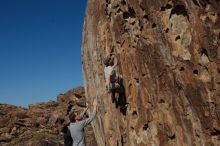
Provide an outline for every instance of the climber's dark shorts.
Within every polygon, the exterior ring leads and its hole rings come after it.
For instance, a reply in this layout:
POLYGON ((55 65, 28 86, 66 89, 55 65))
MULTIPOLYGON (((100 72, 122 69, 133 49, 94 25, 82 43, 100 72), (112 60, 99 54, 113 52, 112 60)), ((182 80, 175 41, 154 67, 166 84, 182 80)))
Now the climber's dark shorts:
POLYGON ((110 85, 110 89, 113 90, 119 89, 120 87, 119 83, 115 82, 112 82, 110 85))

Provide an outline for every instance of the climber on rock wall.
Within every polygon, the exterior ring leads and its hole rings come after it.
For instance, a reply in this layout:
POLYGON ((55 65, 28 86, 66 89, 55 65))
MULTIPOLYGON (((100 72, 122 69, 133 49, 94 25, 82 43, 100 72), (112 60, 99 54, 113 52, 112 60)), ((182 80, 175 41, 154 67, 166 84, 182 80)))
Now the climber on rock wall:
POLYGON ((72 138, 73 142, 72 146, 85 146, 85 136, 84 129, 88 124, 92 122, 96 115, 97 107, 97 99, 96 97, 93 103, 93 111, 89 116, 88 118, 84 119, 82 119, 83 116, 87 109, 81 114, 80 115, 73 112, 69 115, 70 122, 70 126, 69 124, 68 128, 70 132, 70 134, 72 138))
POLYGON ((116 59, 115 55, 111 54, 109 55, 106 57, 105 57, 103 61, 105 66, 104 70, 106 83, 105 84, 106 89, 109 93, 113 90, 120 88, 120 86, 117 80, 118 80, 117 77, 115 69, 117 65, 117 57, 116 59))

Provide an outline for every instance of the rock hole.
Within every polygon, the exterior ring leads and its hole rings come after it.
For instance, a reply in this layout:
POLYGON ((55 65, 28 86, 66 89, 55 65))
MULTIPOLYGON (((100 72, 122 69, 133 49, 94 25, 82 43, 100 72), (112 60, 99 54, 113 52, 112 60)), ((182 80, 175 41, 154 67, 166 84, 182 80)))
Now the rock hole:
POLYGON ((133 111, 132 114, 132 116, 137 116, 137 111, 133 111))
POLYGON ((149 21, 149 19, 148 15, 145 14, 143 17, 145 19, 149 21))
POLYGON ((220 73, 220 68, 217 69, 218 73, 220 73))
POLYGON ((134 128, 134 127, 132 126, 130 127, 133 132, 134 128))
POLYGON ((193 73, 193 74, 198 75, 198 70, 194 70, 193 73))
POLYGON ((143 131, 146 131, 148 128, 149 127, 148 124, 144 124, 143 129, 143 131))
POLYGON ((40 124, 39 123, 35 123, 34 126, 35 128, 39 128, 40 124))
POLYGON ((121 3, 122 5, 126 5, 126 1, 124 0, 122 0, 121 3))
POLYGON ((138 38, 140 38, 140 36, 138 35, 135 36, 138 38))
POLYGON ((133 22, 129 24, 133 25, 137 22, 135 21, 134 20, 133 22))
POLYGON ((209 73, 209 70, 207 66, 205 66, 205 68, 209 73))
POLYGON ((165 100, 164 99, 160 99, 159 102, 160 103, 165 103, 165 100))
POLYGON ((196 137, 200 138, 200 136, 197 132, 195 135, 196 137))
POLYGON ((142 11, 145 11, 145 8, 141 5, 140 7, 142 11))
POLYGON ((161 11, 165 11, 167 9, 171 9, 172 7, 172 5, 168 4, 164 7, 161 7, 161 11))
POLYGON ((138 82, 139 84, 139 79, 138 78, 134 78, 137 84, 138 82))
POLYGON ((178 15, 183 15, 185 18, 186 16, 189 21, 189 16, 187 11, 184 5, 176 5, 172 10, 169 18, 173 17, 171 16, 175 14, 178 15))
POLYGON ((200 6, 197 0, 193 0, 193 3, 198 6, 200 6))
POLYGON ((175 41, 178 41, 180 38, 179 34, 175 39, 175 41))
POLYGON ((106 3, 109 4, 110 4, 110 0, 106 0, 106 3))
POLYGON ((134 18, 136 17, 136 13, 135 13, 134 9, 133 9, 130 7, 129 7, 127 12, 124 12, 123 15, 123 19, 128 19, 129 17, 134 18))
POLYGON ((169 32, 169 28, 168 27, 165 31, 167 34, 169 32))
POLYGON ((220 137, 220 131, 217 129, 213 129, 215 130, 211 131, 211 135, 213 136, 217 136, 220 137))
POLYGON ((201 48, 200 50, 200 54, 202 57, 203 54, 207 56, 208 56, 208 53, 206 49, 205 48, 201 48))
POLYGON ((128 19, 130 16, 131 15, 127 12, 124 12, 123 15, 123 19, 128 19))
POLYGON ((117 44, 121 44, 121 42, 120 41, 116 41, 117 44))
POLYGON ((134 8, 133 10, 130 6, 128 12, 129 12, 132 18, 136 17, 136 12, 135 14, 134 8))
POLYGON ((140 31, 142 31, 144 27, 142 25, 140 28, 140 31))
POLYGON ((111 8, 116 9, 120 6, 118 4, 116 5, 113 7, 111 8))
POLYGON ((178 70, 183 71, 186 69, 183 67, 182 67, 178 70))
POLYGON ((165 8, 167 9, 171 9, 172 7, 172 5, 168 4, 167 4, 165 8))
POLYGON ((161 7, 161 10, 159 11, 165 11, 165 7, 161 7))
POLYGON ((126 28, 125 27, 124 32, 129 32, 129 30, 130 29, 126 28))
POLYGON ((156 24, 154 22, 152 25, 152 28, 155 28, 156 26, 156 24))
POLYGON ((170 136, 167 137, 172 140, 176 138, 175 134, 174 134, 170 136))
POLYGON ((119 13, 123 11, 119 8, 117 11, 117 13, 119 13))
POLYGON ((211 13, 212 16, 216 16, 218 14, 214 13, 211 13))

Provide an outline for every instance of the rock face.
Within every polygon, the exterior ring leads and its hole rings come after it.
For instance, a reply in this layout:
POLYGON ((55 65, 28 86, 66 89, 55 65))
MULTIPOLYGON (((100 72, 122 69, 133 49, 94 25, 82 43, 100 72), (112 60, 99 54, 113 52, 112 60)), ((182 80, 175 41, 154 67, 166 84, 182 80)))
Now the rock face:
POLYGON ((98 95, 99 105, 99 110, 98 117, 93 125, 97 142, 99 146, 195 146, 220 146, 220 37, 220 0, 88 0, 83 33, 82 55, 85 87, 87 100, 91 102, 94 97, 98 95), (118 61, 117 71, 123 80, 122 82, 125 90, 125 96, 118 97, 123 101, 119 104, 129 103, 128 107, 123 109, 121 104, 117 109, 111 101, 111 95, 107 93, 106 94, 102 59, 110 53, 115 53, 118 61))
MULTIPOLYGON (((84 106, 85 108, 85 102, 84 89, 80 87, 80 88, 73 89, 64 94, 60 94, 57 98, 57 101, 50 101, 46 103, 38 103, 29 105, 29 108, 27 109, 10 105, 0 104, 0 113, 1 117, 0 122, 0 146, 10 146, 14 145, 19 146, 63 146, 64 141, 63 136, 62 130, 65 124, 69 122, 68 116, 71 111, 71 109, 75 111, 81 111, 84 106)), ((97 146, 96 141, 91 126, 86 128, 86 140, 88 146, 97 146)))

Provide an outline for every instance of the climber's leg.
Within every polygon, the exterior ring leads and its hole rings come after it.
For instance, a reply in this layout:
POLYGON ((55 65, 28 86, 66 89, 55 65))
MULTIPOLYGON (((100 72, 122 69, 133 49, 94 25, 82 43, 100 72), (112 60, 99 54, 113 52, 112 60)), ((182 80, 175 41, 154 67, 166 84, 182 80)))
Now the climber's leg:
POLYGON ((115 89, 111 89, 111 93, 112 103, 115 103, 116 102, 115 93, 116 95, 116 90, 115 89))

